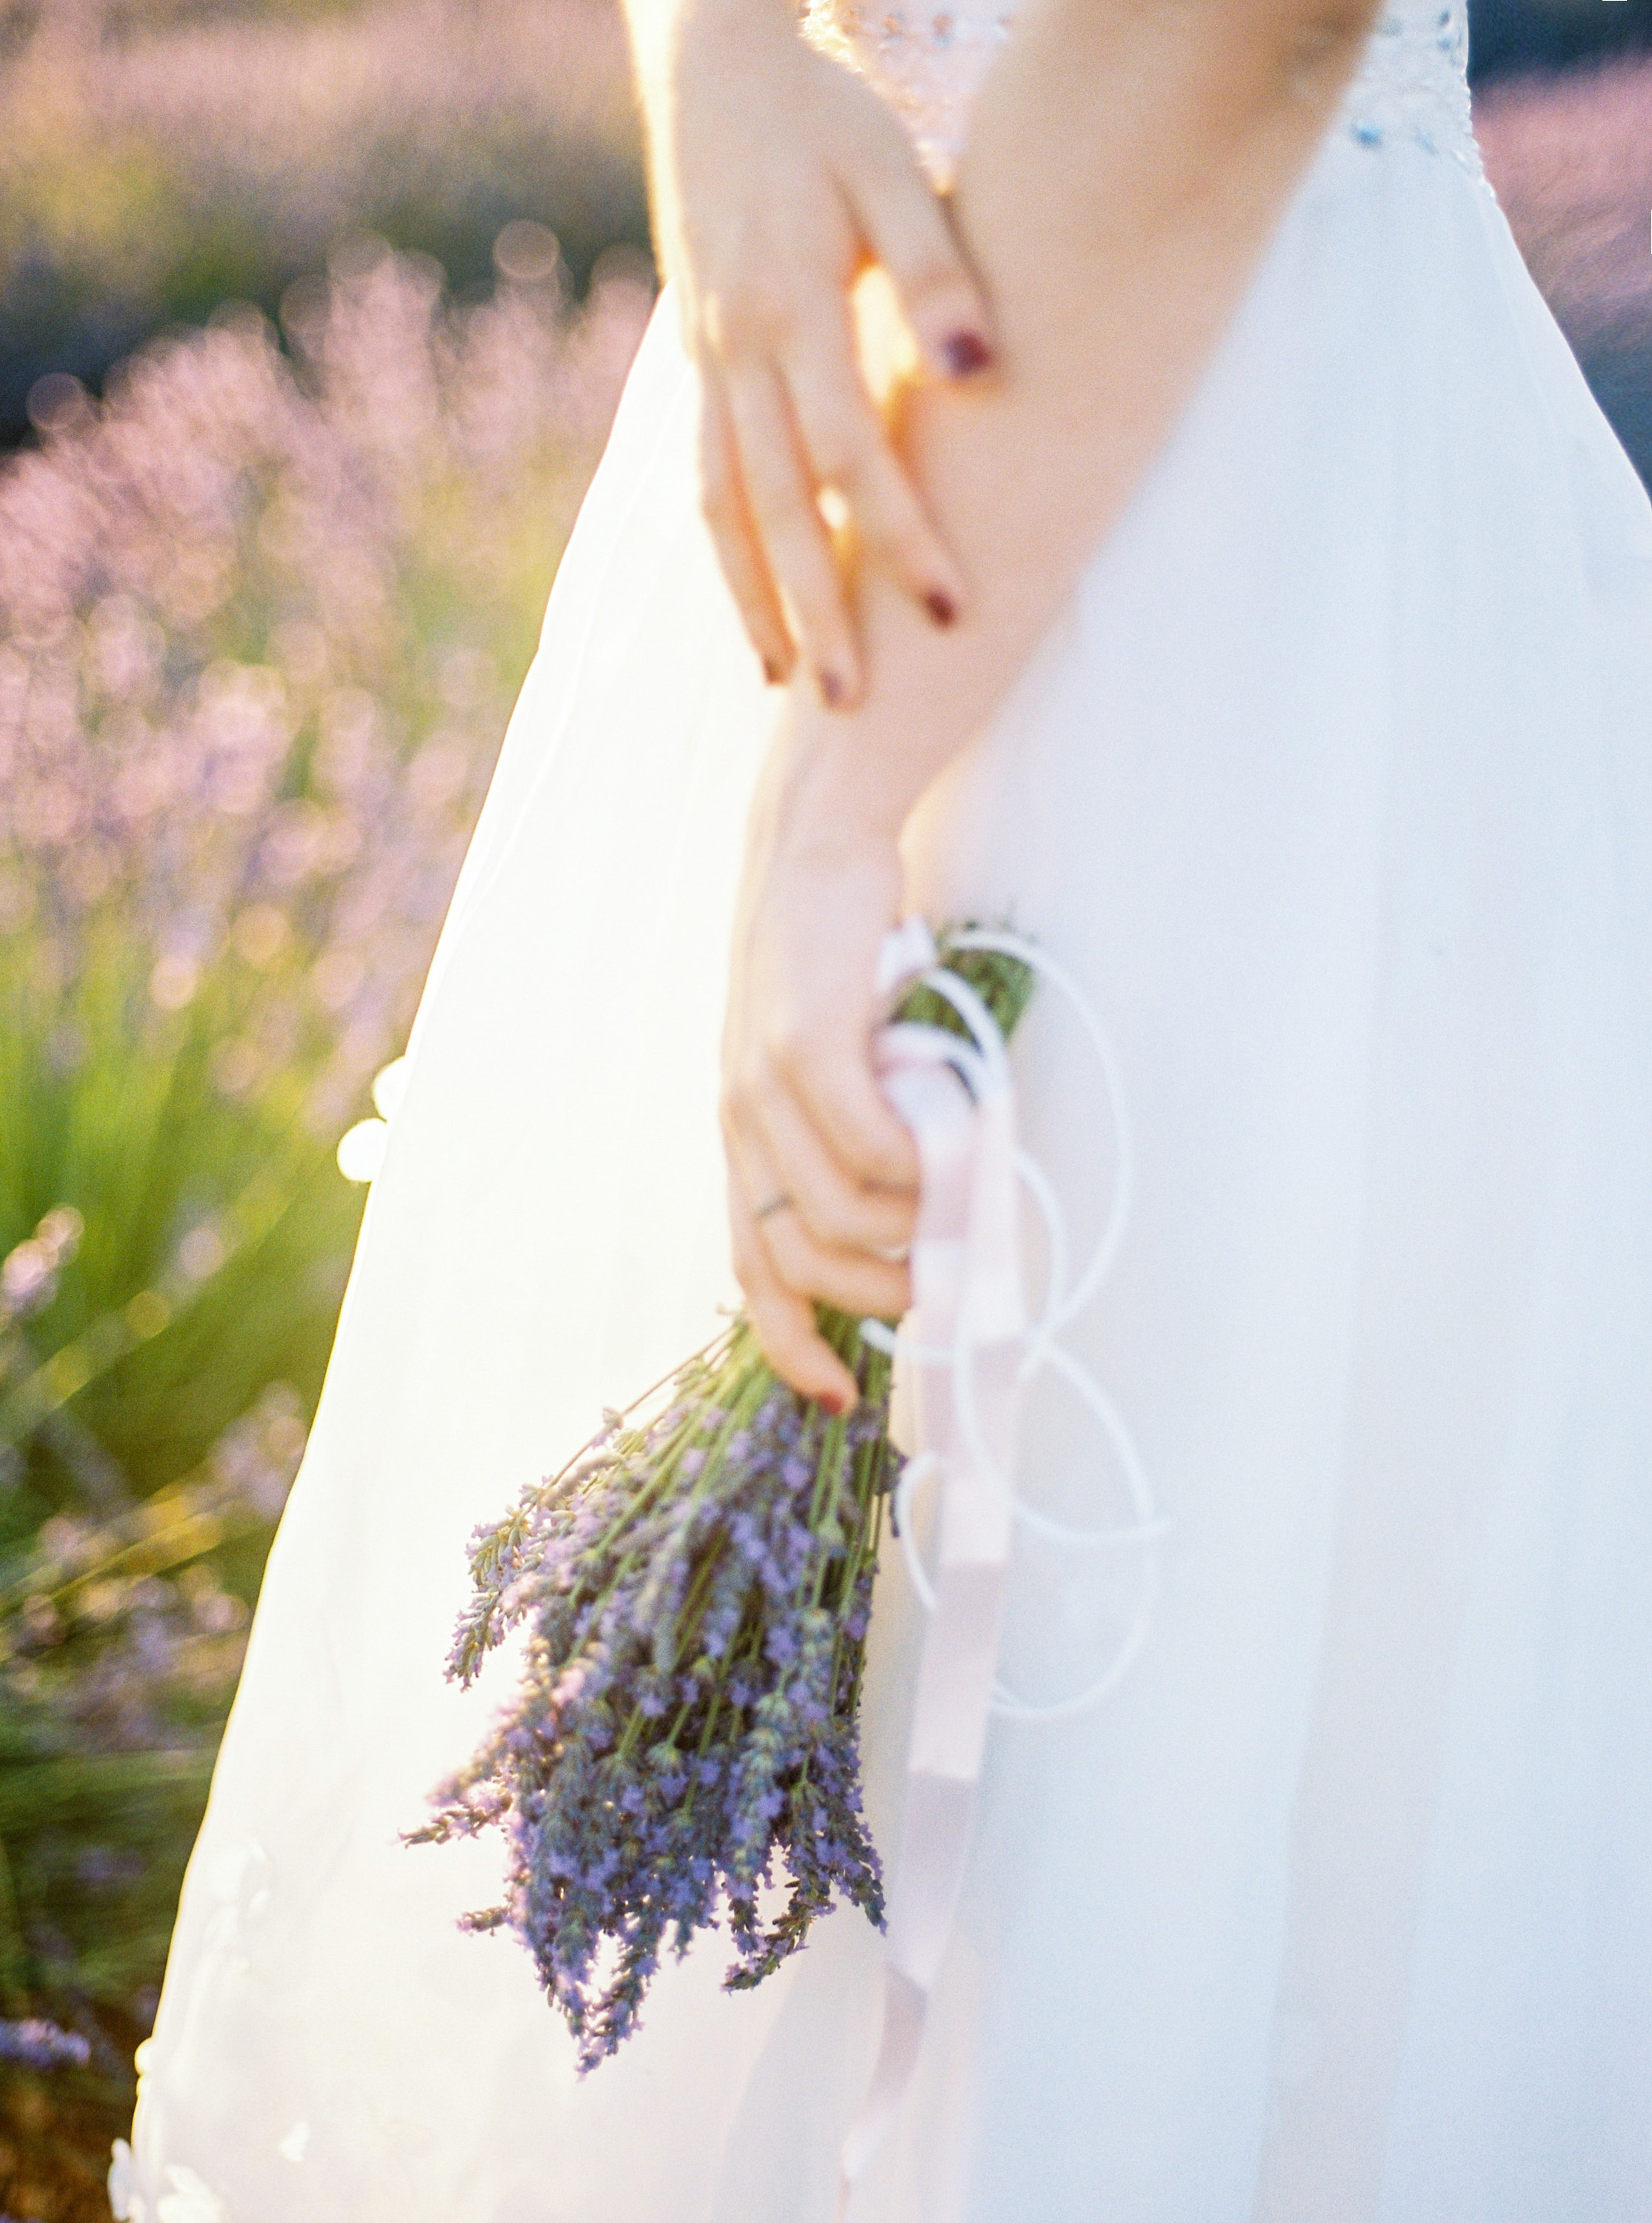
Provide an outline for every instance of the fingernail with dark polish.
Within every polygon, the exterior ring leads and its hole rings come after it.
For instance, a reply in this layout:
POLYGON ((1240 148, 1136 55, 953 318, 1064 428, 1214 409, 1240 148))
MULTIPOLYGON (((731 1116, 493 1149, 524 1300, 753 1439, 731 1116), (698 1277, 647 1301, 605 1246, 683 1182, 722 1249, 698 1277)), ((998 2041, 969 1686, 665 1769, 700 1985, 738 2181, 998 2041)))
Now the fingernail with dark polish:
POLYGON ((957 607, 951 596, 942 590, 936 589, 926 593, 923 599, 927 612, 937 625, 945 627, 952 626, 956 620, 958 614, 957 607))
POLYGON ((966 377, 983 371, 992 361, 991 350, 986 342, 977 333, 964 329, 952 334, 943 343, 942 352, 951 375, 958 377, 966 377))
POLYGON ((818 1401, 827 1413, 833 1418, 841 1418, 848 1408, 848 1401, 839 1393, 828 1392, 821 1395, 818 1401))
POLYGON ((820 675, 819 682, 821 696, 827 707, 839 708, 845 700, 846 692, 843 682, 834 671, 822 671, 820 675))

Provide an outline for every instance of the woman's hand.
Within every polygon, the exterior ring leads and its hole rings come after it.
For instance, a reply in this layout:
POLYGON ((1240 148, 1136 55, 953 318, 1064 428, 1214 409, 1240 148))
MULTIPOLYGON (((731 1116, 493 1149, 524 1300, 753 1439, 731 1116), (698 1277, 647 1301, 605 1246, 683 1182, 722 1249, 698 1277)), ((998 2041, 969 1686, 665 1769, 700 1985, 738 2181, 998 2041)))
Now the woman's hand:
MULTIPOLYGON (((1130 500, 1207 365, 1356 66, 1376 0, 1214 0, 1210 6, 1097 7, 1093 0, 1046 0, 1025 13, 974 108, 952 212, 994 299, 999 374, 989 381, 920 384, 890 416, 895 437, 972 577, 967 620, 942 639, 883 565, 855 568, 851 582, 872 683, 852 715, 826 715, 792 688, 752 818, 725 1043, 725 1111, 737 1264, 765 1351, 798 1389, 846 1404, 855 1393, 847 1370, 814 1332, 809 1298, 890 1317, 906 1303, 905 1275, 889 1255, 910 1239, 917 1172, 913 1142, 881 1094, 870 1067, 876 948, 901 908, 897 841, 915 803, 994 712, 1094 551, 1130 500), (1039 253, 1027 252, 1027 208, 1040 211, 1039 253)), ((731 142, 762 179, 786 176, 794 115, 763 104, 796 57, 738 87, 752 121, 731 142)), ((657 0, 667 9, 761 7, 779 0, 657 0)), ((816 121, 795 135, 805 148, 833 142, 816 121)), ((738 198, 760 237, 764 196, 738 198)), ((820 161, 805 154, 801 172, 819 188, 820 161)))
POLYGON ((823 493, 860 566, 884 567, 938 627, 952 624, 964 603, 964 583, 895 451, 857 360, 850 290, 870 263, 888 273, 927 369, 943 379, 970 378, 994 356, 985 308, 942 208, 889 107, 851 72, 806 44, 787 0, 629 0, 648 129, 653 208, 659 252, 702 383, 702 501, 727 579, 771 682, 789 677, 800 652, 822 704, 845 709, 861 699, 865 675, 839 550, 821 512, 823 493))
POLYGON ((755 802, 734 947, 733 976, 725 1036, 723 1116, 735 1267, 759 1343, 778 1373, 795 1388, 842 1413, 856 1401, 855 1379, 816 1329, 814 1299, 854 1314, 899 1318, 910 1301, 904 1255, 915 1212, 918 1168, 913 1139, 884 1097, 871 1067, 872 1034, 880 1017, 873 982, 882 937, 900 918, 901 877, 894 831, 870 820, 819 755, 803 755, 783 730, 755 802))

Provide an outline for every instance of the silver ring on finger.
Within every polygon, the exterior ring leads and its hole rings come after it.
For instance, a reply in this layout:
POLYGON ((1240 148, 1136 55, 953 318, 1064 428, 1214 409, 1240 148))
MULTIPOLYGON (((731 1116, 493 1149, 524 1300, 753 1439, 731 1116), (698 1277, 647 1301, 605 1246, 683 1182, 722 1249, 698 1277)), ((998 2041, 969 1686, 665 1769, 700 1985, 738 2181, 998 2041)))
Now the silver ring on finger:
POLYGON ((753 1219, 761 1221, 782 1210, 793 1207, 795 1200, 789 1193, 777 1192, 753 1208, 753 1219))

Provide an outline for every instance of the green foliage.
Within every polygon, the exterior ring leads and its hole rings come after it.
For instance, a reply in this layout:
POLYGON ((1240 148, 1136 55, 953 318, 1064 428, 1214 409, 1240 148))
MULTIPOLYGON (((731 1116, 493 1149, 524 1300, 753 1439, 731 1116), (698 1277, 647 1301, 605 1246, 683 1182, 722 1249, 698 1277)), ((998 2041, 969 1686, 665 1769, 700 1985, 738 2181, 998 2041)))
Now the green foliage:
MULTIPOLYGON (((969 921, 941 935, 938 946, 941 961, 977 992, 1006 1040, 1011 1038, 1034 992, 1038 978, 1029 965, 996 950, 957 946, 952 935, 975 931, 980 923, 969 921)), ((951 1001, 921 983, 906 992, 895 1014, 901 1019, 966 1036, 970 1028, 951 1001)))
POLYGON ((358 245, 289 308, 297 368, 250 311, 140 357, 97 408, 66 380, 53 392, 44 444, 0 477, 0 2018, 45 2018, 88 2041, 85 2066, 0 2067, 0 2207, 53 2142, 107 2149, 130 2110, 132 2048, 152 2017, 171 1923, 272 1532, 302 1452, 360 1215, 361 1192, 340 1174, 337 1146, 402 1047, 454 878, 528 656, 561 542, 604 436, 649 297, 622 274, 571 311, 550 259, 481 305, 452 308, 428 264, 358 245))

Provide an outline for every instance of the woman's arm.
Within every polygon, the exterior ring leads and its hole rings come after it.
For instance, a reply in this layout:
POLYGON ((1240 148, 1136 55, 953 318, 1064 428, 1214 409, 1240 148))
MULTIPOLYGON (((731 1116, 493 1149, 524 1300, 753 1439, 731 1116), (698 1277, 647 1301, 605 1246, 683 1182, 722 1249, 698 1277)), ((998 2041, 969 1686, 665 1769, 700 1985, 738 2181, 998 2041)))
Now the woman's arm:
POLYGON ((904 1272, 877 1254, 906 1238, 914 1171, 910 1141, 876 1087, 870 1063, 876 947, 901 906, 897 839, 914 803, 991 712, 1156 454, 1212 352, 1356 64, 1375 0, 1034 0, 983 91, 959 171, 954 220, 995 318, 998 368, 975 390, 920 386, 900 406, 899 437, 928 506, 970 582, 963 621, 942 638, 918 621, 873 552, 857 567, 854 599, 870 674, 865 701, 848 716, 826 717, 792 691, 754 808, 725 1046, 725 1117, 737 1267, 768 1355, 800 1389, 845 1404, 853 1383, 814 1331, 810 1298, 892 1313, 907 1301, 904 1272), (795 1201, 757 1220, 753 1208, 779 1193, 795 1201))
POLYGON ((866 703, 847 720, 790 719, 788 752, 796 770, 832 807, 895 832, 929 781, 989 713, 1155 455, 1206 363, 1340 98, 1374 12, 1373 0, 1035 0, 983 91, 959 171, 955 221, 992 306, 1000 348, 1000 373, 975 391, 921 387, 906 401, 902 439, 929 504, 972 582, 969 615, 945 638, 920 627, 876 564, 864 566, 857 598, 875 679, 866 703))

